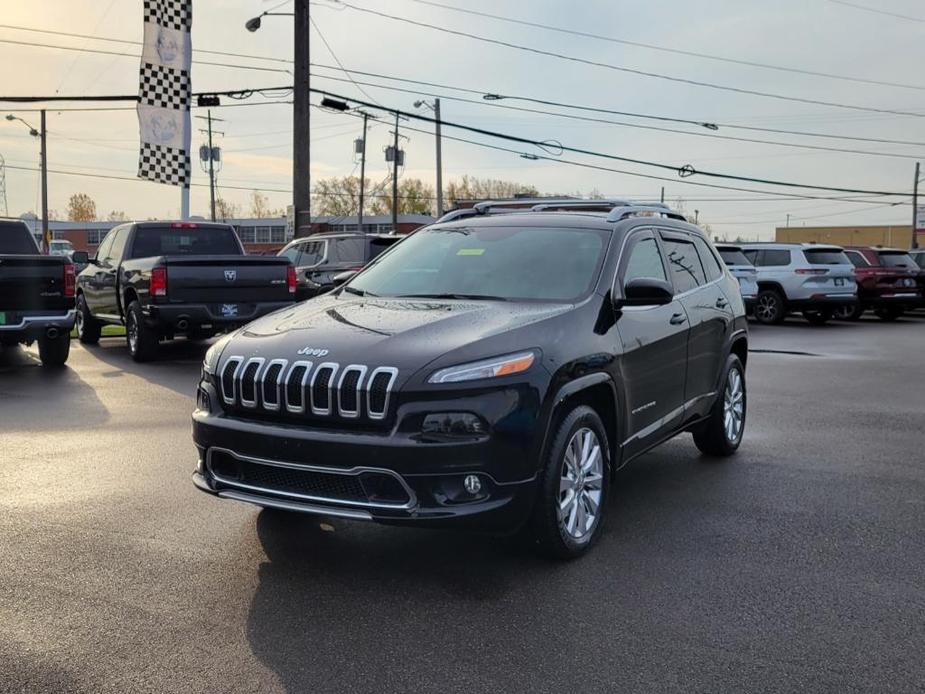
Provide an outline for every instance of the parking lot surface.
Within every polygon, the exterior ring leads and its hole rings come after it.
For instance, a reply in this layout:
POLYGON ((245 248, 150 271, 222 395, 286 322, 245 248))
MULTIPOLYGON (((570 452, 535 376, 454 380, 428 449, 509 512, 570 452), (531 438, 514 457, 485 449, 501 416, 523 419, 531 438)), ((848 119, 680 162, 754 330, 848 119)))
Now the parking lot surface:
POLYGON ((177 341, 154 364, 134 364, 120 339, 104 339, 98 348, 75 347, 66 370, 43 371, 30 349, 0 353, 0 692, 515 692, 923 691, 925 679, 925 531, 925 383, 920 366, 925 349, 925 318, 884 324, 874 319, 814 328, 797 319, 775 328, 752 326, 747 436, 737 457, 723 462, 704 461, 687 435, 658 448, 619 473, 602 542, 585 558, 563 565, 542 560, 512 540, 280 515, 202 495, 189 482, 195 459, 189 416, 204 347, 177 341))

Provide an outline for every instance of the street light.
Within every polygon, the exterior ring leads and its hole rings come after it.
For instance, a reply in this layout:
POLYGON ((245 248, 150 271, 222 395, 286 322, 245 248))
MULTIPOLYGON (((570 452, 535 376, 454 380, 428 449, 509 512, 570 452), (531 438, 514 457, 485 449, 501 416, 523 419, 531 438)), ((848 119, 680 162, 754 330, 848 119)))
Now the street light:
POLYGON ((436 156, 436 181, 437 203, 437 219, 444 215, 443 203, 442 176, 441 128, 440 103, 440 99, 436 98, 432 104, 424 100, 418 100, 414 102, 414 108, 428 107, 435 114, 436 156))
POLYGON ((37 129, 23 119, 12 114, 7 114, 5 118, 8 122, 18 121, 24 124, 29 130, 31 136, 40 138, 40 162, 42 191, 41 195, 42 215, 42 226, 43 248, 48 252, 50 244, 50 232, 49 228, 47 194, 48 190, 47 183, 47 148, 46 112, 43 108, 40 112, 40 128, 37 129))
POLYGON ((30 135, 34 137, 39 137, 40 135, 39 131, 30 124, 23 119, 12 114, 7 114, 5 118, 8 121, 20 121, 29 128, 30 135))
POLYGON ((250 32, 255 32, 262 27, 262 17, 267 16, 294 16, 294 13, 263 12, 262 14, 249 20, 245 24, 245 28, 250 32))

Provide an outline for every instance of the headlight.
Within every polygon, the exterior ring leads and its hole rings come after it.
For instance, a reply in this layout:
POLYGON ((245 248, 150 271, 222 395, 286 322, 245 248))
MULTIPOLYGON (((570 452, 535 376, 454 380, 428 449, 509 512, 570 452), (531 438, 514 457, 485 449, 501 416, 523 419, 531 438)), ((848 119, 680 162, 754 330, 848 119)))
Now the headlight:
POLYGON ((209 348, 205 354, 202 369, 204 373, 212 376, 216 375, 218 364, 221 354, 225 347, 232 337, 233 333, 229 333, 222 337, 209 348))
POLYGON ((535 354, 531 352, 518 353, 441 369, 432 374, 428 380, 429 383, 449 383, 491 378, 524 372, 532 366, 535 360, 535 354))

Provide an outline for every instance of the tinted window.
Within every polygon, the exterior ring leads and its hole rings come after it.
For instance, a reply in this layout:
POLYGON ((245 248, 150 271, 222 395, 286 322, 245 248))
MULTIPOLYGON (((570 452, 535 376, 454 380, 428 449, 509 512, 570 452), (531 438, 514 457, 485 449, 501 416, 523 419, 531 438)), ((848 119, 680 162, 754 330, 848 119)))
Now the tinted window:
POLYGON ((296 244, 282 251, 279 255, 283 256, 289 259, 294 265, 298 265, 299 261, 301 246, 300 244, 296 244))
POLYGON ((668 238, 670 239, 663 239, 663 243, 667 257, 669 270, 677 294, 684 293, 705 283, 705 278, 703 269, 693 243, 668 238))
POLYGON ((912 268, 916 268, 917 266, 915 262, 907 253, 899 253, 879 252, 879 256, 882 266, 889 267, 912 268))
POLYGON ((925 269, 925 253, 917 253, 912 256, 915 261, 921 268, 925 269))
POLYGON ((719 248, 718 250, 722 259, 727 266, 746 265, 753 264, 740 249, 731 249, 719 248))
POLYGON ((39 249, 31 233, 25 224, 17 223, 10 223, 6 224, 0 224, 0 254, 23 255, 36 255, 40 253, 39 249))
POLYGON ((805 249, 804 253, 808 262, 812 264, 834 265, 851 263, 844 252, 836 249, 805 249))
POLYGON ((303 267, 309 267, 317 265, 324 260, 326 241, 313 241, 301 244, 301 255, 298 264, 303 267))
POLYGON ((851 263, 856 267, 866 267, 870 265, 866 260, 861 254, 856 252, 849 251, 845 253, 851 263))
POLYGON ((700 257, 701 263, 705 272, 707 281, 712 281, 722 276, 723 272, 714 254, 708 245, 707 242, 699 238, 695 237, 694 242, 700 257))
POLYGON ((369 257, 366 262, 375 258, 400 240, 403 237, 393 237, 389 238, 374 238, 370 240, 369 257))
POLYGON ((211 227, 196 227, 144 226, 137 229, 132 250, 133 257, 140 258, 164 255, 240 255, 241 251, 235 233, 231 228, 211 227))
POLYGON ((97 250, 96 258, 100 260, 107 258, 115 237, 115 230, 111 230, 105 237, 99 246, 97 250))
POLYGON ((108 255, 113 262, 118 262, 122 260, 126 242, 129 234, 129 227, 122 227, 114 230, 115 236, 113 240, 113 243, 108 255))
POLYGON ((744 250, 743 253, 748 261, 753 265, 757 265, 758 261, 759 251, 754 249, 744 250))
POLYGON ((355 263, 361 265, 365 263, 365 257, 366 239, 363 237, 347 238, 332 240, 331 245, 332 254, 330 258, 331 262, 349 263, 355 263))
POLYGON ((764 249, 761 255, 758 264, 765 267, 776 267, 789 265, 791 261, 791 255, 789 250, 764 249))
POLYGON ((654 238, 646 238, 636 243, 632 249, 624 274, 624 285, 633 279, 646 278, 652 278, 667 281, 661 254, 654 238))
POLYGON ((363 273, 348 284, 348 288, 386 296, 484 296, 515 300, 570 301, 586 295, 595 285, 610 232, 587 229, 564 229, 545 227, 454 227, 432 227, 415 233, 390 252, 381 256, 363 273))

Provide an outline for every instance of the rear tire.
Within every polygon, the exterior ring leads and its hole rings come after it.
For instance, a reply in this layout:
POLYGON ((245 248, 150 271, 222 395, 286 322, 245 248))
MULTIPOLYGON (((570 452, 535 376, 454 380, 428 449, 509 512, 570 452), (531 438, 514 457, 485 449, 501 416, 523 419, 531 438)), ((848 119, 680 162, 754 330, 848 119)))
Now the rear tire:
POLYGON ((140 304, 137 300, 130 303, 126 312, 126 339, 130 355, 135 362, 149 362, 156 355, 158 342, 157 334, 145 325, 144 318, 140 304))
POLYGON ((812 325, 823 325, 833 318, 834 312, 832 309, 819 309, 817 310, 804 310, 803 313, 804 318, 812 325))
POLYGON ((710 456, 725 457, 734 454, 738 449, 744 434, 747 410, 747 393, 745 375, 745 370, 738 356, 730 353, 724 368, 721 388, 708 419, 692 432, 695 444, 702 453, 710 456))
POLYGON ((863 306, 859 304, 846 304, 835 309, 834 318, 838 320, 859 321, 865 310, 863 306))
POLYGON ((604 426, 597 412, 586 405, 579 405, 567 413, 559 423, 551 440, 552 444, 545 455, 539 478, 538 495, 531 520, 532 536, 545 556, 557 559, 571 559, 580 556, 594 544, 600 535, 607 503, 611 466, 609 445, 604 426))
POLYGON ((79 341, 83 344, 92 345, 98 343, 101 333, 102 324, 93 317, 90 312, 83 294, 78 295, 76 307, 76 318, 75 325, 79 341))
POLYGON ((759 292, 754 309, 754 316, 758 322, 768 325, 776 325, 782 323, 786 315, 784 299, 776 289, 766 289, 759 292))
POLYGON ((70 334, 65 332, 55 338, 41 337, 38 341, 38 347, 40 359, 44 367, 60 367, 64 365, 68 359, 70 347, 70 334))
POLYGON ((886 307, 884 308, 879 308, 874 311, 875 315, 882 320, 887 322, 891 322, 895 321, 903 315, 905 311, 902 307, 886 307))

